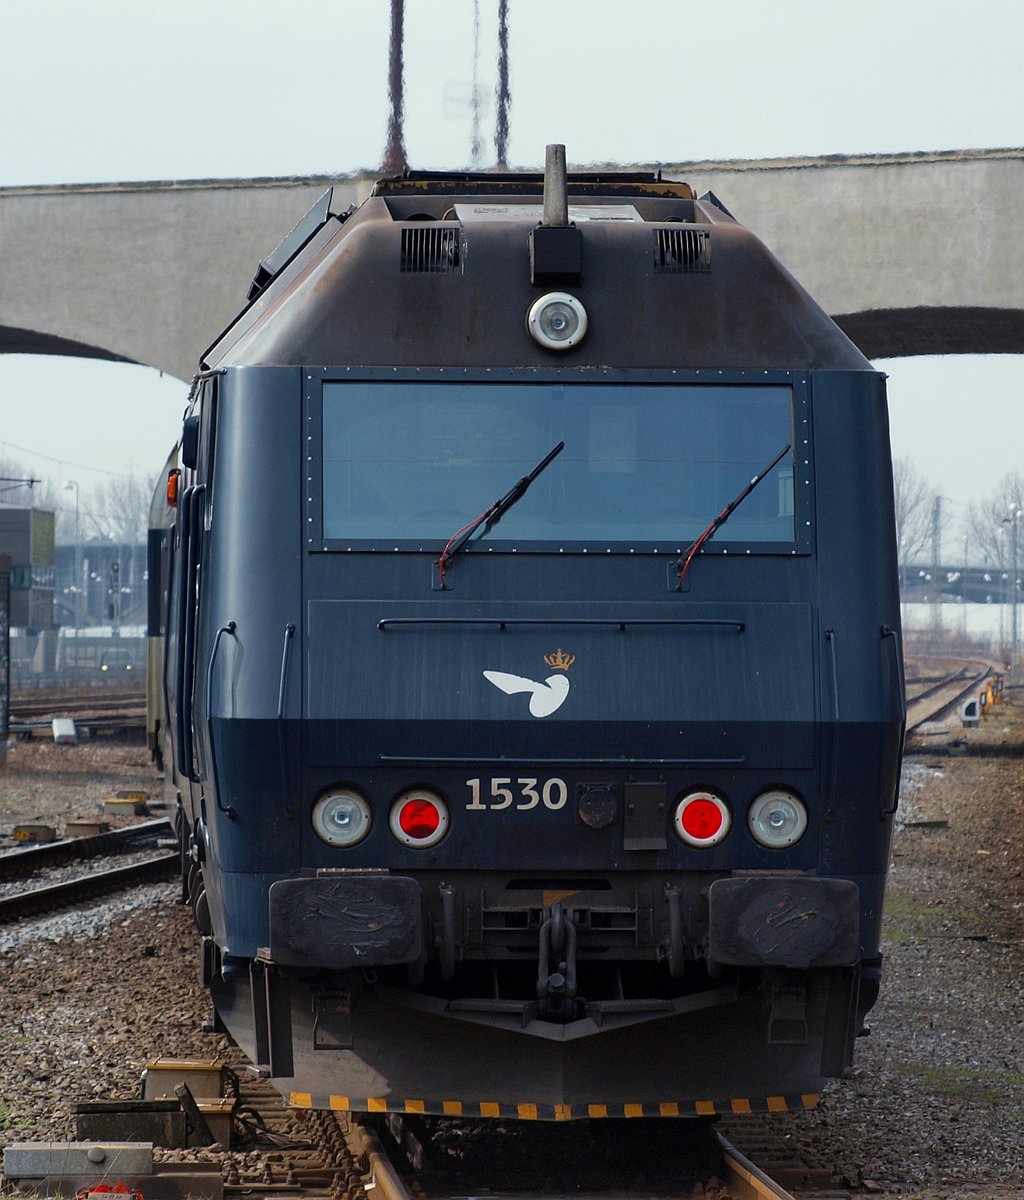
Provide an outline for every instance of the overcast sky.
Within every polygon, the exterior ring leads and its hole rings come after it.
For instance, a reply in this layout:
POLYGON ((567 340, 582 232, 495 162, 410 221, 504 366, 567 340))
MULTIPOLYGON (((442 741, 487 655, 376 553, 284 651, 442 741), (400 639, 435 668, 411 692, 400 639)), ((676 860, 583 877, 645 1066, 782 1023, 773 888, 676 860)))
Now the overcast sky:
MULTIPOLYGON (((1024 85, 1018 59, 1024 40, 1024 2, 1012 0, 739 0, 717 7, 666 0, 510 0, 511 113, 509 158, 514 165, 537 167, 547 142, 565 141, 571 162, 642 162, 1022 146, 1024 85)), ((376 166, 386 141, 389 0, 0 0, 0 42, 5 50, 0 82, 0 187, 36 184, 345 172, 376 166)), ((177 430, 184 398, 183 385, 146 368, 59 359, 0 358, 0 458, 18 457, 32 473, 88 485, 106 472, 155 474, 177 430)), ((889 372, 894 451, 909 456, 958 512, 1021 462, 1024 367, 1018 357, 895 360, 878 364, 889 372)), ((479 40, 474 64, 474 0, 405 0, 406 150, 415 167, 470 166, 475 78, 483 146, 480 165, 493 163, 497 0, 479 0, 479 40)))

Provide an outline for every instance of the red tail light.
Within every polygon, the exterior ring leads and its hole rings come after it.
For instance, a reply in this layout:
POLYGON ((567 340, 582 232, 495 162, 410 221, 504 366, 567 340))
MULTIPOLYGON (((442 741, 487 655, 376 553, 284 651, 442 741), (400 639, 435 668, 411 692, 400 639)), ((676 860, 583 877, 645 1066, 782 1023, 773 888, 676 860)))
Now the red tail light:
POLYGON ((417 848, 427 848, 437 844, 444 836, 447 831, 449 820, 447 805, 439 796, 425 789, 414 789, 399 796, 392 808, 390 818, 390 828, 395 837, 404 845, 417 848))
POLYGON ((682 840, 691 846, 704 847, 715 845, 725 837, 731 825, 731 815, 724 801, 713 793, 705 791, 695 791, 683 796, 676 805, 674 820, 675 831, 682 840))

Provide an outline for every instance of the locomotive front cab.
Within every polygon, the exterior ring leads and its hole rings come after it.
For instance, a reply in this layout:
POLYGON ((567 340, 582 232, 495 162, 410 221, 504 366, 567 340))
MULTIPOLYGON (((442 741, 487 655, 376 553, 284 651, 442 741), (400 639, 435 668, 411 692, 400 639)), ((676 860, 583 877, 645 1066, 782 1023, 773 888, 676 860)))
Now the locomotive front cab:
MULTIPOLYGON (((830 851, 823 804, 820 697, 815 686, 814 579, 809 375, 789 373, 634 377, 579 373, 501 382, 490 373, 456 379, 307 372, 310 459, 322 473, 322 494, 310 503, 311 588, 332 597, 309 603, 309 796, 340 797, 341 825, 359 830, 342 849, 308 833, 306 858, 323 871, 386 868, 420 883, 425 916, 416 937, 378 950, 382 967, 404 952, 415 965, 390 975, 484 1020, 624 1023, 650 1019, 652 1003, 723 1003, 722 974, 739 977, 741 968, 853 967, 860 959, 860 914, 855 883, 816 878, 821 855, 830 851), (687 551, 753 479, 758 479, 693 566, 687 551), (406 597, 364 595, 371 576, 399 571, 406 597), (484 519, 460 546, 461 531, 524 480, 531 480, 496 520, 484 519), (345 578, 362 580, 359 596, 342 600, 345 578), (779 907, 789 914, 786 938, 772 925, 779 907), (394 565, 414 553, 417 576, 394 565)), ((270 908, 291 931, 297 900, 318 895, 328 911, 349 888, 326 875, 317 883, 277 885, 270 908)), ((282 944, 272 954, 298 961, 318 942, 323 967, 343 950, 329 937, 330 917, 320 937, 301 932, 301 953, 282 944)), ((404 885, 394 878, 395 913, 407 911, 404 885)))
POLYGON ((207 978, 226 1023, 296 1104, 447 1112, 454 1096, 484 1116, 538 1103, 546 1115, 584 1116, 638 1099, 643 1111, 696 1112, 741 1096, 801 1101, 847 1067, 876 972, 882 888, 899 756, 901 708, 884 384, 821 312, 717 205, 638 184, 626 215, 594 189, 582 198, 573 237, 539 238, 531 189, 454 201, 451 184, 409 195, 400 183, 341 224, 318 227, 208 356, 200 461, 186 534, 179 648, 192 663, 174 675, 190 837, 201 866, 207 978))

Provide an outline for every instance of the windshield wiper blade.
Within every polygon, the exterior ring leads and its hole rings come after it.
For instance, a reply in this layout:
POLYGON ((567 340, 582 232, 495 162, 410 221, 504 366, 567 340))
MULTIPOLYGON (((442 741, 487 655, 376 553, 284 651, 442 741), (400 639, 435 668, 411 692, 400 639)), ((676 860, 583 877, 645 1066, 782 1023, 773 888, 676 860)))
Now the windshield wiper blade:
POLYGON ((690 547, 686 554, 678 563, 678 579, 675 591, 681 591, 685 577, 690 565, 702 546, 721 526, 754 489, 776 466, 791 448, 792 443, 787 443, 769 463, 749 481, 741 491, 721 512, 698 537, 690 547))
POLYGON ((564 441, 560 441, 533 469, 529 474, 519 479, 508 492, 491 504, 488 509, 455 533, 445 546, 438 560, 438 565, 441 587, 445 588, 445 576, 448 563, 482 524, 485 533, 524 495, 530 486, 539 475, 565 447, 564 441))

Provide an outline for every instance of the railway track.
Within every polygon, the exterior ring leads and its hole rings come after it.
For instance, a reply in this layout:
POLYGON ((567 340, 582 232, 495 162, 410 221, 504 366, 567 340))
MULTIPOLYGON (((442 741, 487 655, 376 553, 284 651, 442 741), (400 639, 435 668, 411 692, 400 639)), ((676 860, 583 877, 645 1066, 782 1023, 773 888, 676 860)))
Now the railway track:
POLYGON ((169 822, 160 819, 81 839, 73 839, 8 851, 0 856, 0 924, 69 907, 143 882, 172 877, 181 869, 178 850, 158 849, 152 844, 172 833, 169 822), (122 862, 98 871, 93 865, 98 859, 121 856, 122 862))
MULTIPOLYGON (((423 1170, 423 1147, 417 1135, 403 1126, 401 1118, 389 1117, 387 1131, 333 1112, 312 1111, 305 1114, 304 1141, 290 1140, 280 1120, 266 1125, 266 1131, 283 1143, 278 1163, 240 1170, 230 1158, 224 1172, 224 1195, 288 1189, 294 1196, 314 1200, 364 1200, 371 1195, 376 1200, 463 1200, 467 1196, 500 1196, 502 1200, 563 1200, 568 1193, 580 1200, 613 1195, 619 1200, 648 1200, 652 1197, 700 1196, 715 1200, 842 1200, 850 1194, 841 1190, 791 1192, 750 1161, 720 1133, 704 1130, 713 1151, 699 1172, 680 1174, 675 1182, 664 1179, 664 1164, 624 1160, 619 1174, 634 1176, 630 1186, 613 1177, 596 1187, 580 1186, 572 1176, 555 1172, 547 1183, 537 1188, 527 1180, 521 1187, 510 1185, 505 1167, 500 1184, 492 1189, 479 1180, 467 1190, 464 1179, 456 1174, 449 1179, 423 1170)), ((688 1131, 679 1131, 678 1142, 685 1146, 688 1131)))
POLYGON ((957 670, 936 681, 915 687, 912 681, 908 683, 907 720, 907 733, 912 733, 928 722, 940 718, 957 703, 970 696, 976 694, 984 680, 997 671, 990 663, 979 660, 970 660, 957 670))
POLYGON ((144 711, 146 702, 145 693, 138 690, 128 691, 100 688, 75 691, 12 695, 10 702, 11 719, 26 720, 48 716, 74 716, 78 713, 144 711))
POLYGON ((144 693, 115 691, 100 688, 76 692, 60 692, 28 696, 22 695, 13 698, 10 705, 9 726, 11 733, 26 738, 47 730, 53 717, 69 717, 74 719, 79 728, 95 733, 129 729, 140 729, 145 726, 146 700, 144 693))
MULTIPOLYGON (((227 1091, 236 1101, 232 1148, 211 1147, 219 1159, 224 1197, 267 1196, 272 1192, 286 1193, 292 1200, 460 1200, 470 1196, 520 1200, 609 1199, 632 1200, 689 1196, 717 1200, 850 1200, 848 1192, 828 1186, 814 1191, 807 1179, 792 1191, 781 1180, 781 1171, 798 1180, 808 1173, 781 1137, 768 1144, 762 1131, 756 1144, 773 1163, 770 1173, 756 1166, 711 1119, 564 1123, 453 1120, 391 1113, 362 1117, 330 1110, 290 1110, 268 1080, 247 1066, 240 1050, 234 1046, 227 1056, 227 1091)), ((211 1194, 206 1188, 186 1189, 181 1197, 211 1194)), ((149 1196, 146 1179, 128 1181, 149 1196)), ((179 1160, 167 1168, 187 1172, 188 1165, 179 1160)))
MULTIPOLYGON (((650 1200, 654 1197, 700 1196, 710 1200, 825 1200, 850 1200, 847 1191, 789 1192, 737 1151, 723 1136, 709 1135, 715 1153, 701 1177, 675 1183, 646 1181, 643 1171, 651 1165, 640 1161, 622 1164, 634 1172, 635 1182, 624 1188, 611 1178, 606 1186, 578 1187, 571 1176, 554 1176, 541 1187, 502 1185, 498 1190, 479 1185, 467 1191, 460 1183, 434 1177, 425 1181, 409 1170, 372 1125, 356 1123, 340 1113, 310 1112, 298 1132, 285 1116, 256 1128, 253 1140, 261 1140, 264 1153, 254 1153, 251 1140, 235 1154, 224 1155, 219 1190, 208 1175, 190 1177, 188 1166, 180 1161, 156 1167, 153 1177, 130 1177, 124 1184, 143 1194, 180 1195, 184 1198, 223 1192, 223 1197, 262 1196, 280 1192, 295 1200, 455 1200, 464 1200, 468 1196, 500 1196, 502 1200, 563 1200, 567 1194, 582 1199, 650 1200)), ((239 1109, 244 1121, 254 1118, 243 1087, 239 1109)), ((61 1177, 50 1177, 42 1181, 48 1190, 62 1191, 61 1177)))
POLYGON ((128 886, 157 879, 171 878, 181 866, 177 853, 169 855, 165 853, 104 871, 94 872, 57 883, 0 896, 0 924, 60 909, 116 891, 128 886))
MULTIPOLYGON (((689 1195, 735 1200, 807 1200, 822 1194, 808 1191, 790 1192, 742 1154, 720 1131, 702 1122, 644 1124, 637 1137, 628 1137, 624 1128, 611 1138, 614 1161, 615 1142, 622 1138, 621 1162, 609 1167, 603 1161, 593 1174, 583 1163, 578 1167, 582 1177, 575 1175, 571 1158, 560 1171, 557 1160, 542 1162, 539 1169, 551 1177, 539 1187, 530 1185, 530 1178, 538 1172, 528 1155, 518 1158, 522 1145, 514 1135, 522 1130, 495 1130, 490 1136, 498 1143, 503 1136, 510 1138, 509 1148, 518 1160, 511 1173, 521 1172, 524 1178, 519 1188, 508 1179, 509 1167, 503 1165, 496 1187, 486 1186, 485 1177, 469 1181, 459 1173, 450 1182, 427 1166, 430 1155, 413 1122, 391 1113, 380 1131, 370 1123, 347 1125, 347 1141, 358 1148, 358 1158, 367 1165, 362 1187, 374 1191, 377 1200, 417 1200, 421 1197, 442 1198, 501 1193, 502 1200, 559 1200, 569 1193, 581 1198, 613 1194, 621 1199, 689 1195), (651 1137, 651 1150, 644 1150, 645 1135, 666 1134, 673 1145, 672 1155, 664 1155, 665 1137, 651 1137)), ((571 1126, 557 1130, 571 1140, 574 1132, 571 1126)), ((846 1194, 830 1189, 827 1194, 835 1200, 846 1194)))
POLYGON ((52 842, 22 846, 0 852, 0 880, 14 879, 25 876, 36 870, 100 856, 116 854, 136 847, 140 844, 174 836, 173 829, 167 818, 158 818, 81 838, 67 838, 52 842))

